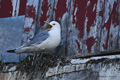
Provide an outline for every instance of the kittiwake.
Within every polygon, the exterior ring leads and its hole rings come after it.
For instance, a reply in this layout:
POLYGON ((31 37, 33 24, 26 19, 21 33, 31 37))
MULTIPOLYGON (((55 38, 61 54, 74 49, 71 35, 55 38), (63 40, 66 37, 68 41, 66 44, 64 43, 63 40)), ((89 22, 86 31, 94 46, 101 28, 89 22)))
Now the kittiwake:
POLYGON ((40 32, 34 36, 32 40, 27 43, 25 43, 27 44, 13 50, 9 50, 6 52, 15 53, 36 53, 34 52, 38 53, 36 52, 42 52, 43 51, 48 52, 56 48, 59 44, 61 40, 61 28, 59 23, 55 21, 51 21, 49 24, 47 21, 44 22, 50 26, 50 28, 44 31, 40 32))

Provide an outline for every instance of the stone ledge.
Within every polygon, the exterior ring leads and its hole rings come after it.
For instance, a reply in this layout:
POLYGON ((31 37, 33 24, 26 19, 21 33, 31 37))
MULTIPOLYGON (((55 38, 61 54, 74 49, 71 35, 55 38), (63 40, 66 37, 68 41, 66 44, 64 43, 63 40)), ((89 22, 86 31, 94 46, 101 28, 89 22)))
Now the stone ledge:
POLYGON ((53 68, 49 68, 49 69, 46 73, 46 77, 49 77, 55 75, 66 73, 74 72, 75 71, 84 70, 85 68, 84 69, 85 65, 86 64, 81 64, 77 65, 71 65, 61 66, 53 68))
MULTIPOLYGON (((63 66, 59 66, 59 65, 55 67, 51 68, 49 68, 47 72, 45 74, 45 80, 47 79, 48 80, 53 80, 55 78, 59 79, 57 80, 63 79, 67 80, 71 79, 72 80, 83 78, 83 80, 89 79, 92 80, 120 80, 120 57, 119 55, 117 56, 104 56, 100 58, 101 57, 93 57, 88 59, 71 59, 71 64, 63 66), (74 61, 76 60, 76 62, 74 61)), ((3 70, 2 70, 4 73, 1 72, 0 75, 0 80, 13 80, 18 79, 18 80, 22 79, 23 80, 27 80, 31 79, 31 75, 33 79, 34 80, 36 80, 40 78, 40 71, 36 72, 34 73, 36 74, 31 74, 35 72, 32 72, 28 73, 19 71, 17 69, 19 65, 12 65, 8 66, 4 66, 3 70)))
MULTIPOLYGON (((97 57, 93 57, 85 59, 71 59, 71 65, 59 66, 60 67, 49 68, 47 72, 46 73, 46 77, 48 77, 61 74, 66 73, 74 72, 82 70, 88 70, 93 69, 94 71, 94 66, 96 66, 88 63, 86 63, 93 60, 97 60, 95 61, 102 59, 100 60, 105 59, 113 59, 120 58, 120 55, 114 55, 112 56, 107 56, 97 57)), ((100 71, 100 75, 101 73, 103 71, 100 71)), ((101 67, 100 65, 99 67, 101 67)), ((102 68, 103 70, 103 67, 102 68)))

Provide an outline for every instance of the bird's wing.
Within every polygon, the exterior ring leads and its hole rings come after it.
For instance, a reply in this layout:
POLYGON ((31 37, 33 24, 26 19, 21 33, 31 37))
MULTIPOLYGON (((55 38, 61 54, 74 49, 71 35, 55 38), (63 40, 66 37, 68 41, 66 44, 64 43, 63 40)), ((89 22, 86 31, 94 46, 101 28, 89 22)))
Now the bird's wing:
POLYGON ((41 43, 49 37, 48 31, 43 31, 41 32, 40 32, 34 36, 32 40, 25 45, 25 46, 29 46, 39 44, 41 43))

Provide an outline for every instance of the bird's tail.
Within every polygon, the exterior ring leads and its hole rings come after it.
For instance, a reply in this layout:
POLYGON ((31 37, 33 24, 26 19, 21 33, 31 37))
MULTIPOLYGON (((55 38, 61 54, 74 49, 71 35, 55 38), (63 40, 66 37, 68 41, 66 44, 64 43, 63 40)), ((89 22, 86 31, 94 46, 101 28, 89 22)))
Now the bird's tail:
POLYGON ((28 50, 29 48, 24 47, 20 47, 12 50, 7 50, 8 53, 15 53, 20 54, 25 53, 29 53, 28 50))
POLYGON ((8 53, 15 53, 15 51, 16 49, 12 50, 7 50, 8 53))

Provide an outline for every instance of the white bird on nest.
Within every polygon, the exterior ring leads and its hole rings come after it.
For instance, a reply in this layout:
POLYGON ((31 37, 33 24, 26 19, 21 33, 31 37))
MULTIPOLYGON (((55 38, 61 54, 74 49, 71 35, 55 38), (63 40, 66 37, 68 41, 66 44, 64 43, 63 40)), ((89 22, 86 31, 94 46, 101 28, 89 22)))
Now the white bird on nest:
POLYGON ((29 53, 40 52, 45 51, 46 52, 50 51, 54 49, 59 45, 61 38, 61 28, 59 23, 55 21, 51 21, 49 24, 46 20, 45 23, 46 23, 51 27, 45 31, 40 32, 34 36, 32 40, 25 45, 20 47, 13 50, 9 50, 6 52, 15 53, 29 53))

